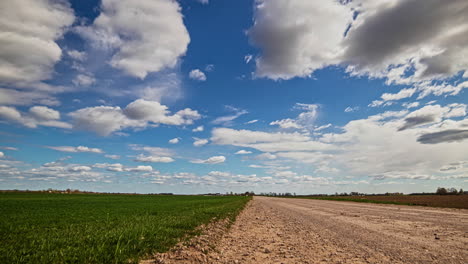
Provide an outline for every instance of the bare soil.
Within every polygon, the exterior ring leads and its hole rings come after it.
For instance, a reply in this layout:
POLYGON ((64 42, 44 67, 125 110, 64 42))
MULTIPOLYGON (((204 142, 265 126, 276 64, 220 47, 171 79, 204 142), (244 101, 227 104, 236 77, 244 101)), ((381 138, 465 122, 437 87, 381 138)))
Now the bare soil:
POLYGON ((468 209, 468 195, 389 195, 387 196, 333 196, 331 200, 334 198, 354 200, 363 200, 384 202, 397 203, 404 203, 414 205, 451 208, 468 209))
POLYGON ((226 232, 226 224, 207 229, 203 241, 193 240, 191 245, 180 246, 175 250, 159 255, 146 263, 357 263, 468 263, 468 210, 462 209, 432 208, 413 206, 370 204, 304 199, 291 199, 255 197, 240 215, 230 229, 226 232))

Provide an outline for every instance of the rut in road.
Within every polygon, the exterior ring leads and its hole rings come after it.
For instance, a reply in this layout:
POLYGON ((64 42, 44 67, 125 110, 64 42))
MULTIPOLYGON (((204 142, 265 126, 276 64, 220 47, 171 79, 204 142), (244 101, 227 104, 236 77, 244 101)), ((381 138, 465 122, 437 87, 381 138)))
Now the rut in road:
POLYGON ((155 260, 155 263, 445 263, 468 263, 468 210, 368 204, 316 200, 255 197, 245 210, 241 213, 230 230, 219 239, 215 238, 210 243, 215 246, 214 250, 193 253, 194 248, 186 248, 186 252, 173 252, 155 260))

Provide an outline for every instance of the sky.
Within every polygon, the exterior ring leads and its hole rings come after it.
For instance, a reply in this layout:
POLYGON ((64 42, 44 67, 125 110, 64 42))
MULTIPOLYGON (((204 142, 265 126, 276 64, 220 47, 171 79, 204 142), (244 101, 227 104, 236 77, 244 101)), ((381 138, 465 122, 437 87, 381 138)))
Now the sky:
POLYGON ((86 0, 0 0, 0 189, 76 189, 100 192, 174 193, 185 194, 216 192, 289 192, 299 194, 357 192, 375 193, 396 192, 434 192, 438 186, 468 189, 468 2, 464 0, 328 0, 320 1, 298 0, 86 0))

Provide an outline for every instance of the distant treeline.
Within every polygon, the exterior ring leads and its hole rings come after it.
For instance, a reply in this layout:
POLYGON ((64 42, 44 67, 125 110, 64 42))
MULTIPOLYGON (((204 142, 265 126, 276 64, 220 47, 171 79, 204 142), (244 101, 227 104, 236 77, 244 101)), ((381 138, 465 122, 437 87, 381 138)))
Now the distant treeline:
POLYGON ((111 194, 130 195, 173 195, 173 193, 150 193, 146 194, 132 193, 109 192, 100 192, 84 191, 76 189, 71 189, 61 190, 49 188, 50 189, 44 190, 16 190, 18 189, 10 190, 0 190, 0 193, 9 193, 13 192, 26 193, 43 193, 64 194, 111 194))
MULTIPOLYGON (((282 197, 315 197, 332 196, 330 197, 339 196, 399 196, 406 195, 400 192, 374 193, 367 193, 353 192, 347 193, 347 192, 331 194, 314 194, 300 195, 296 195, 296 193, 291 193, 287 192, 283 193, 270 192, 266 193, 265 192, 257 194, 261 196, 282 197)), ((468 191, 464 191, 463 189, 450 188, 438 187, 436 192, 432 192, 412 193, 407 195, 468 195, 468 191)))
MULTIPOLYGON (((201 194, 199 195, 216 196, 252 196, 257 195, 261 196, 282 197, 323 197, 348 196, 401 196, 406 195, 399 192, 375 193, 347 192, 331 194, 314 194, 298 195, 295 193, 286 192, 282 193, 270 192, 263 192, 256 194, 252 191, 248 191, 246 192, 237 193, 231 192, 226 192, 225 194, 217 193, 209 193, 201 194)), ((15 192, 42 193, 69 194, 110 194, 133 195, 175 195, 172 193, 150 193, 146 194, 134 193, 106 192, 100 192, 84 191, 76 189, 72 189, 60 190, 50 188, 46 190, 0 190, 0 192, 15 192)), ((436 192, 432 192, 412 193, 407 195, 468 195, 468 191, 465 191, 462 189, 438 187, 436 192)))

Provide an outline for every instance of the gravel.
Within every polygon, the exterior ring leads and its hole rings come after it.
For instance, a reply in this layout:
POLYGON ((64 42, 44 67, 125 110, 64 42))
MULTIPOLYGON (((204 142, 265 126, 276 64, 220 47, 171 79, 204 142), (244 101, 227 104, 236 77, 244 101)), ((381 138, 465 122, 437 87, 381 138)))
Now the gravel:
POLYGON ((193 246, 183 247, 165 254, 163 258, 159 257, 148 263, 315 263, 461 263, 468 263, 468 209, 447 209, 391 205, 370 204, 302 199, 294 199, 255 197, 229 229, 220 227, 207 227, 203 241, 192 242, 193 246))

